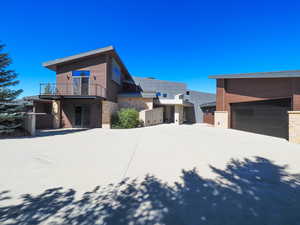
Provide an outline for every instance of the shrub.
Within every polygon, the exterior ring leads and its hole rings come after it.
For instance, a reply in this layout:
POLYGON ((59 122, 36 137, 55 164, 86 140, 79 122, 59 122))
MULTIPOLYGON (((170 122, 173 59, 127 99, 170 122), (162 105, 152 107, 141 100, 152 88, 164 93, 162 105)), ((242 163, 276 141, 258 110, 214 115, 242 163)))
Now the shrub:
POLYGON ((130 108, 123 108, 114 115, 112 117, 112 128, 134 128, 138 127, 140 123, 139 118, 139 114, 137 110, 130 108))

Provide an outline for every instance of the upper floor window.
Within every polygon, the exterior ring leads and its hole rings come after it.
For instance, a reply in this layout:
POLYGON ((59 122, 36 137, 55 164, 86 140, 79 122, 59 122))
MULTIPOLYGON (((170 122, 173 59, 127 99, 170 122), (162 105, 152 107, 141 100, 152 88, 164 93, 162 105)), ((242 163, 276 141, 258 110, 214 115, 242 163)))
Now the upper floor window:
POLYGON ((121 69, 117 62, 116 62, 114 58, 112 61, 112 75, 111 79, 120 85, 121 85, 121 78, 122 74, 121 69))
POLYGON ((72 82, 73 94, 76 95, 88 95, 89 93, 89 86, 90 80, 89 82, 90 71, 82 70, 78 70, 80 71, 72 71, 72 82))

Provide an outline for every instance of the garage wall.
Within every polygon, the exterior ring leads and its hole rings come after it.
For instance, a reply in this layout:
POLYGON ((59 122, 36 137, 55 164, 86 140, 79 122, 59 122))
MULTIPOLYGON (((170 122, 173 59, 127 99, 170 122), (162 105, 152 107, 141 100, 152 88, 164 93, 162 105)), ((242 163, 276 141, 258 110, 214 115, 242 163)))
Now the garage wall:
POLYGON ((242 102, 246 102, 267 100, 288 98, 292 98, 292 110, 300 110, 300 78, 244 78, 240 79, 217 79, 217 90, 216 111, 228 111, 229 115, 229 118, 231 118, 230 113, 230 104, 235 103, 242 102))

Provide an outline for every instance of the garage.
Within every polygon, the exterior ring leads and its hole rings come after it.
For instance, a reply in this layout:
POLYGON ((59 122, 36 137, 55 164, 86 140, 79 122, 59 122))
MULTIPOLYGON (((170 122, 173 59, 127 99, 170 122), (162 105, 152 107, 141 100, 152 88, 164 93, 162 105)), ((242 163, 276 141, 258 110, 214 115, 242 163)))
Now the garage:
POLYGON ((284 138, 288 138, 288 115, 287 111, 291 111, 291 99, 288 98, 284 99, 279 99, 263 101, 248 102, 238 103, 233 103, 230 105, 231 111, 231 128, 251 132, 267 135, 284 138))

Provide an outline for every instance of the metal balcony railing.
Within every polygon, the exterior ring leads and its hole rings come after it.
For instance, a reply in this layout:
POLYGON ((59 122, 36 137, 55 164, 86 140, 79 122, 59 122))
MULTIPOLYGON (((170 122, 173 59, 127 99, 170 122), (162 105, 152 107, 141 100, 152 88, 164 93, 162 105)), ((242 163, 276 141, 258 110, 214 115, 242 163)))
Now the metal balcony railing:
POLYGON ((106 96, 106 88, 105 88, 98 84, 79 84, 73 85, 75 84, 57 83, 41 83, 40 86, 40 95, 47 96, 97 96, 105 98, 106 96))

